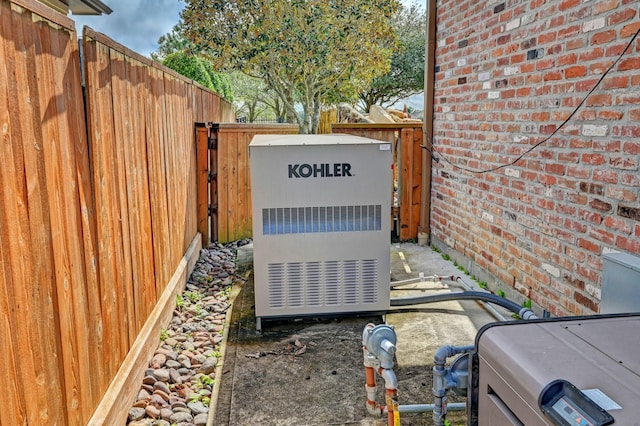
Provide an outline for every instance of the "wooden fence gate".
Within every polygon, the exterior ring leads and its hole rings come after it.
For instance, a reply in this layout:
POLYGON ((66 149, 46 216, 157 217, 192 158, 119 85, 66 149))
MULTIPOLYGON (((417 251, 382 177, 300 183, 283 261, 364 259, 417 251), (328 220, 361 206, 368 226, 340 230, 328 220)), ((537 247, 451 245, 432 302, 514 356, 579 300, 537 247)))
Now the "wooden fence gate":
POLYGON ((298 125, 286 124, 201 123, 195 124, 197 147, 198 183, 198 230, 203 236, 203 242, 217 241, 223 243, 251 237, 252 229, 251 186, 249 164, 249 145, 253 137, 258 134, 298 134, 298 125))
POLYGON ((365 137, 373 139, 387 141, 392 144, 394 152, 394 179, 395 187, 392 206, 392 222, 396 236, 401 241, 417 240, 420 234, 429 235, 429 224, 428 215, 429 207, 430 169, 422 171, 425 163, 430 168, 430 161, 425 161, 426 152, 420 147, 423 142, 423 132, 422 123, 341 123, 332 125, 332 133, 342 133, 365 137))

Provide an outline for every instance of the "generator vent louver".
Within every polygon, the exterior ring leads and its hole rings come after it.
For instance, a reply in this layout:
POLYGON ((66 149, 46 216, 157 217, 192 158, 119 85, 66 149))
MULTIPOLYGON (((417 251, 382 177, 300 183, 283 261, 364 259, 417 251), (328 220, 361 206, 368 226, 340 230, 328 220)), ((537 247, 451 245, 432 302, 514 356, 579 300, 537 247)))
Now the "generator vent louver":
POLYGON ((376 259, 366 259, 364 260, 346 260, 342 261, 274 263, 268 265, 268 292, 269 308, 277 309, 326 306, 373 304, 378 303, 378 263, 376 259))
POLYGON ((263 235, 277 235, 332 232, 355 232, 378 231, 382 230, 382 205, 373 205, 323 206, 266 208, 262 208, 262 229, 263 235))

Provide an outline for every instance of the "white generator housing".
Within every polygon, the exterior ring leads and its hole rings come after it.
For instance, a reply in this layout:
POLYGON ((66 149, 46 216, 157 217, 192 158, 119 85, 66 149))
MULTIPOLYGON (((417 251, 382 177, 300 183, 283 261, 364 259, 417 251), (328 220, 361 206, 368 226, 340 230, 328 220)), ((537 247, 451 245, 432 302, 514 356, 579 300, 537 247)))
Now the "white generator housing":
POLYGON ((250 152, 254 258, 255 308, 258 330, 262 318, 386 311, 389 307, 390 287, 390 225, 392 186, 392 146, 387 142, 348 135, 332 134, 328 135, 255 135, 249 147, 250 152))

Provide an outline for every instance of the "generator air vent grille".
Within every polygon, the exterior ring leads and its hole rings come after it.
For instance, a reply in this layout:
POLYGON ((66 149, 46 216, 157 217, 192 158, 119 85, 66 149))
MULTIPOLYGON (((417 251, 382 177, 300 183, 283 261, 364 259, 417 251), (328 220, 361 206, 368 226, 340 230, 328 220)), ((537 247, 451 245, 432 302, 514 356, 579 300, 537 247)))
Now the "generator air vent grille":
POLYGON ((274 263, 268 265, 268 298, 269 308, 294 308, 364 304, 374 304, 378 302, 378 259, 366 259, 364 260, 355 260, 312 262, 274 263))
POLYGON ((355 232, 378 231, 382 230, 382 205, 319 206, 297 207, 262 208, 262 225, 263 235, 275 235, 335 232, 355 232))

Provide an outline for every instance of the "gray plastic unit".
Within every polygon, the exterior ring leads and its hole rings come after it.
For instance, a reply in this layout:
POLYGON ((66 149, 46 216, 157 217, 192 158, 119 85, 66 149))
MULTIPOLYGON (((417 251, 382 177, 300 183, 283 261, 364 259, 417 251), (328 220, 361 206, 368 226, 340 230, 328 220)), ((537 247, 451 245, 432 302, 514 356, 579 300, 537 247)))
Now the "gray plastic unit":
POLYGON ((255 309, 258 325, 261 318, 385 311, 389 308, 391 191, 392 185, 392 146, 387 142, 355 136, 334 134, 330 135, 256 135, 250 144, 254 253, 255 309))
POLYGON ((602 296, 600 306, 600 312, 604 314, 621 313, 640 312, 640 257, 622 252, 603 254, 603 275, 602 296))
POLYGON ((640 315, 613 315, 526 322, 516 321, 496 324, 481 329, 477 338, 477 375, 472 382, 477 383, 473 390, 478 396, 477 417, 479 426, 513 425, 540 426, 554 425, 539 408, 538 401, 546 386, 557 379, 563 379, 574 385, 615 419, 615 425, 637 425, 640 418, 640 341, 637 337, 640 329, 640 315))

